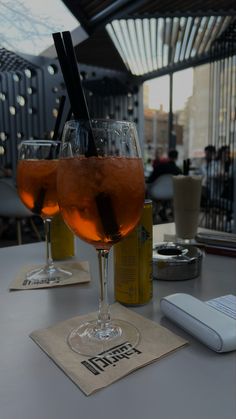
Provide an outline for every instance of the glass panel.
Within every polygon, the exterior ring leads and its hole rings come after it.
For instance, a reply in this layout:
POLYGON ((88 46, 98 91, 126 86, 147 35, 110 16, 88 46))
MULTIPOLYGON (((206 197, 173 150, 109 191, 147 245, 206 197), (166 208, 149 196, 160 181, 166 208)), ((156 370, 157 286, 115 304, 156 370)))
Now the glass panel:
POLYGON ((61 0, 42 0, 38 1, 26 0, 9 0, 6 2, 0 2, 0 24, 1 28, 0 37, 0 43, 2 47, 12 51, 35 55, 38 55, 53 44, 52 33, 57 31, 72 30, 79 26, 79 23, 66 7, 61 0))

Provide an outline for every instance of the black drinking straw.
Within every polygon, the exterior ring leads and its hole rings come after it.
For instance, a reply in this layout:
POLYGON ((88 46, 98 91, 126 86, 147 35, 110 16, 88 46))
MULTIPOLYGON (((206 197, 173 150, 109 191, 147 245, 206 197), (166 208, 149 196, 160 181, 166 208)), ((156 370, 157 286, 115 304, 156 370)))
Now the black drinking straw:
POLYGON ((100 192, 95 198, 98 212, 102 223, 105 234, 114 242, 118 242, 121 238, 120 230, 118 224, 117 225, 115 214, 113 209, 112 202, 110 195, 104 192, 100 192))
MULTIPOLYGON (((54 132, 53 135, 52 140, 56 141, 58 139, 61 122, 64 108, 66 97, 65 95, 62 95, 60 99, 59 108, 58 107, 58 112, 54 128, 54 132)), ((46 189, 44 188, 40 188, 38 195, 34 203, 34 207, 32 208, 32 212, 40 215, 42 210, 46 193, 46 189)), ((49 159, 53 158, 53 153, 51 148, 48 158, 49 159)))
POLYGON ((62 118, 64 108, 66 97, 65 95, 62 95, 60 99, 59 108, 58 107, 58 112, 55 124, 54 131, 52 139, 55 140, 57 140, 59 136, 59 132, 62 118))
POLYGON ((183 175, 186 175, 186 177, 189 173, 190 163, 190 159, 187 159, 183 161, 183 175))
POLYGON ((82 119, 87 121, 89 138, 87 154, 85 155, 88 157, 93 156, 97 156, 97 151, 94 140, 92 131, 91 122, 85 97, 83 90, 79 71, 76 59, 73 45, 70 32, 66 31, 63 34, 63 40, 60 33, 54 33, 53 36, 55 46, 63 75, 74 116, 78 120, 82 119))
POLYGON ((75 91, 73 87, 72 77, 70 64, 68 61, 67 55, 64 46, 62 38, 60 33, 54 33, 53 36, 54 42, 58 57, 62 72, 63 76, 66 86, 71 105, 75 118, 79 119, 79 112, 78 105, 75 94, 75 91))
POLYGON ((73 45, 71 35, 69 31, 64 31, 66 32, 62 32, 65 48, 67 55, 67 57, 69 57, 71 65, 71 70, 74 82, 74 84, 76 87, 77 98, 79 105, 79 118, 82 119, 87 120, 90 124, 90 118, 88 109, 83 89, 82 87, 80 74, 77 62, 73 45))
MULTIPOLYGON (((71 106, 67 114, 65 121, 66 122, 70 120, 72 116, 72 111, 71 106)), ((59 137, 59 141, 62 141, 63 131, 63 129, 62 129, 59 137)))
POLYGON ((35 201, 34 200, 34 205, 32 209, 32 212, 35 214, 40 215, 42 210, 46 193, 46 189, 44 188, 40 188, 39 192, 35 201))

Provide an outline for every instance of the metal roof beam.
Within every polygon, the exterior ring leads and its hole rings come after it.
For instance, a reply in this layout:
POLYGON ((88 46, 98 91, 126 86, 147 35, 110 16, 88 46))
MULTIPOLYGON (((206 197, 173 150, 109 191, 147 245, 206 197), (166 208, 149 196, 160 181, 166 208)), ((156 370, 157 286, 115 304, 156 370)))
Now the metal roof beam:
MULTIPOLYGON (((171 17, 169 18, 178 17, 201 17, 222 16, 230 16, 235 17, 236 11, 234 10, 213 10, 207 9, 209 10, 189 11, 185 11, 181 10, 170 12, 171 11, 165 12, 153 12, 139 13, 135 13, 131 14, 127 13, 125 17, 121 17, 125 19, 134 18, 156 18, 165 17, 163 18, 171 17)), ((115 16, 115 18, 119 18, 119 16, 115 16)))
POLYGON ((91 17, 91 22, 94 26, 103 25, 103 26, 109 22, 116 19, 123 18, 124 18, 133 13, 141 6, 146 3, 146 0, 135 0, 137 1, 129 0, 116 0, 102 11, 96 15, 92 18, 91 17))
POLYGON ((62 0, 66 6, 77 19, 86 31, 90 36, 94 31, 94 30, 104 26, 113 20, 126 17, 128 13, 131 13, 137 9, 140 5, 145 4, 145 0, 136 0, 135 2, 132 0, 116 0, 106 7, 100 12, 96 14, 89 19, 86 15, 82 7, 79 6, 79 2, 76 0, 62 0))
MULTIPOLYGON (((171 65, 162 68, 146 74, 139 76, 133 76, 137 83, 142 83, 148 80, 149 80, 166 75, 189 68, 194 67, 212 62, 213 59, 212 54, 208 53, 203 55, 188 59, 188 60, 171 65)), ((226 57, 224 55, 222 51, 221 55, 220 53, 214 57, 214 61, 217 61, 226 57)), ((236 51, 235 49, 234 51, 232 51, 230 55, 235 55, 236 51)))
POLYGON ((79 7, 78 1, 74 0, 62 0, 65 5, 79 22, 83 28, 89 35, 92 33, 90 21, 85 14, 83 10, 83 8, 79 7))

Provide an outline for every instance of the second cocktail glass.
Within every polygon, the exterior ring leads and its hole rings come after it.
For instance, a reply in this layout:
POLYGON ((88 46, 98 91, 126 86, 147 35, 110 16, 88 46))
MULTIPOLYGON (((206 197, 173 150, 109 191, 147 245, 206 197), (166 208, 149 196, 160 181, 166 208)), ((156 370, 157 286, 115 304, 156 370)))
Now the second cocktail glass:
POLYGON ((40 216, 43 220, 45 229, 46 249, 46 262, 45 266, 36 269, 26 274, 26 278, 32 283, 39 283, 43 281, 53 282, 70 277, 71 273, 55 266, 52 259, 50 241, 50 226, 51 220, 59 211, 57 195, 57 176, 58 158, 60 146, 60 142, 49 140, 27 140, 20 143, 19 150, 17 172, 17 186, 19 195, 23 203, 35 214, 40 216))
POLYGON ((139 332, 135 326, 126 321, 118 319, 111 319, 111 315, 107 297, 108 255, 112 245, 123 239, 136 227, 142 214, 145 190, 143 165, 141 157, 135 125, 131 122, 106 120, 95 120, 90 123, 86 121, 70 121, 65 124, 61 154, 58 167, 58 196, 60 209, 66 223, 78 237, 94 246, 97 252, 99 265, 100 279, 100 294, 98 318, 93 321, 83 323, 70 333, 68 340, 70 347, 75 351, 84 355, 97 356, 117 345, 127 342, 133 347, 138 344, 140 337, 139 332), (97 154, 92 156, 89 149, 92 134, 97 154))

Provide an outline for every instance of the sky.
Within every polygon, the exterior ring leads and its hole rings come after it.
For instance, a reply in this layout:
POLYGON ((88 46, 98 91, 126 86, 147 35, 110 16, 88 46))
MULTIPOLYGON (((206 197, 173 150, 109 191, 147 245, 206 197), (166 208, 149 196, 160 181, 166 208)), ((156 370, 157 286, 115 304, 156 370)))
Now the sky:
MULTIPOLYGON (((192 94, 193 84, 193 69, 191 68, 185 70, 174 73, 173 80, 173 111, 183 109, 186 101, 192 94)), ((163 105, 163 109, 168 112, 169 108, 169 76, 164 76, 145 82, 149 87, 149 107, 153 109, 160 109, 160 105, 163 105)))
POLYGON ((0 0, 0 45, 15 52, 19 52, 32 55, 37 55, 53 44, 52 33, 57 31, 72 30, 79 26, 78 22, 75 18, 69 11, 61 0, 0 0))

